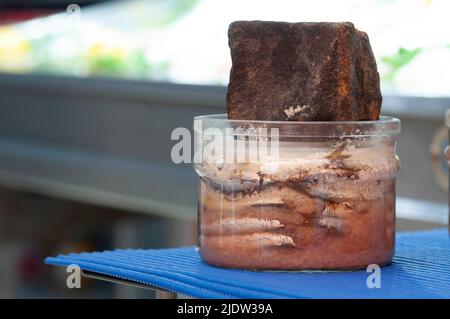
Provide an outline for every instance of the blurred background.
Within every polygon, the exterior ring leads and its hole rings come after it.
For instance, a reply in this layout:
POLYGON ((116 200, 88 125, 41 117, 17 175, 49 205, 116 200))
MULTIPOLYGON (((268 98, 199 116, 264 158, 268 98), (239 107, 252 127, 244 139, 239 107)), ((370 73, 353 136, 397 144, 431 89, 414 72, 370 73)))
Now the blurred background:
POLYGON ((151 291, 114 285, 85 279, 82 289, 66 289, 64 271, 43 264, 43 257, 64 253, 131 247, 156 248, 196 244, 196 177, 191 165, 172 163, 170 134, 175 127, 191 127, 194 115, 225 113, 225 96, 231 62, 227 42, 228 24, 234 20, 323 21, 352 21, 358 29, 368 32, 382 79, 383 113, 401 118, 403 131, 399 139, 398 151, 402 164, 398 185, 397 226, 399 231, 437 227, 448 223, 447 204, 448 174, 442 151, 447 144, 448 132, 444 124, 444 113, 450 106, 450 2, 445 0, 317 0, 275 1, 201 0, 60 1, 50 0, 0 0, 0 298, 97 297, 153 297, 151 291))

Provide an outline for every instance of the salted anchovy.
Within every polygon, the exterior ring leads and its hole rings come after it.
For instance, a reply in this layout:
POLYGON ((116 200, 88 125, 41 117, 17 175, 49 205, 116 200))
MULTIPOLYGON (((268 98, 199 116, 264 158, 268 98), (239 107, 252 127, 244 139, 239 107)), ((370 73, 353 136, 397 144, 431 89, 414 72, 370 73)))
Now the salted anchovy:
POLYGON ((287 205, 281 200, 279 199, 270 199, 266 200, 262 199, 264 200, 259 200, 254 202, 250 204, 250 206, 255 207, 283 207, 287 205))
MULTIPOLYGON (((208 209, 213 210, 211 209, 219 210, 223 212, 227 212, 227 211, 236 213, 249 208, 261 209, 266 208, 268 209, 273 208, 286 208, 289 206, 280 199, 273 199, 269 198, 267 199, 257 200, 253 197, 242 196, 240 198, 225 196, 223 199, 217 198, 216 200, 212 200, 208 205, 208 209)), ((259 196, 255 198, 259 198, 263 196, 259 196)))
POLYGON ((248 235, 245 241, 254 246, 259 247, 282 246, 295 246, 293 239, 289 236, 279 234, 265 233, 253 233, 255 234, 248 235))
POLYGON ((245 249, 252 250, 273 247, 278 247, 282 246, 291 247, 295 247, 295 243, 291 237, 285 235, 263 232, 265 233, 257 233, 245 235, 214 236, 210 236, 200 235, 200 243, 206 243, 210 246, 215 246, 219 249, 220 248, 228 250, 237 250, 241 251, 245 249))
POLYGON ((247 180, 243 180, 239 182, 224 182, 220 180, 204 179, 204 180, 211 188, 215 189, 228 196, 234 196, 238 194, 246 195, 250 195, 256 192, 260 192, 264 188, 272 183, 268 181, 252 180, 253 181, 247 180))
POLYGON ((343 159, 351 157, 351 155, 349 154, 343 154, 344 151, 347 146, 347 142, 344 142, 339 145, 332 151, 327 155, 324 157, 326 158, 333 161, 336 160, 343 159))
POLYGON ((322 212, 322 216, 325 217, 343 218, 343 219, 347 218, 350 214, 354 213, 357 211, 355 207, 351 206, 348 202, 328 202, 322 212))
POLYGON ((329 204, 327 204, 324 209, 322 213, 322 215, 319 219, 318 224, 323 228, 333 231, 337 233, 340 233, 344 231, 345 222, 341 219, 340 219, 336 213, 335 209, 329 204))
POLYGON ((204 226, 202 232, 207 235, 216 235, 239 234, 252 233, 264 231, 269 231, 279 229, 285 227, 278 220, 274 220, 255 218, 248 217, 238 218, 234 218, 230 217, 221 220, 204 226))
MULTIPOLYGON (((235 196, 228 196, 219 192, 208 192, 208 196, 203 199, 207 204, 208 210, 213 211, 218 211, 222 213, 221 217, 227 217, 232 214, 242 214, 246 215, 250 212, 263 214, 277 211, 279 213, 300 213, 311 214, 323 209, 323 203, 318 199, 312 197, 302 190, 298 182, 276 182, 271 186, 252 196, 244 196, 244 194, 238 194, 235 196)), ((247 216, 263 218, 266 216, 247 216)))
POLYGON ((329 205, 326 205, 322 213, 322 216, 327 217, 335 217, 336 213, 334 209, 329 205))
POLYGON ((338 232, 342 232, 344 229, 344 223, 341 219, 334 217, 321 217, 319 221, 319 226, 320 226, 329 230, 332 230, 338 232))
POLYGON ((355 179, 359 177, 356 173, 360 172, 362 168, 353 167, 344 162, 345 158, 346 159, 352 155, 343 153, 347 146, 347 142, 343 142, 335 149, 324 157, 331 161, 323 166, 326 168, 335 170, 338 177, 353 178, 355 179))

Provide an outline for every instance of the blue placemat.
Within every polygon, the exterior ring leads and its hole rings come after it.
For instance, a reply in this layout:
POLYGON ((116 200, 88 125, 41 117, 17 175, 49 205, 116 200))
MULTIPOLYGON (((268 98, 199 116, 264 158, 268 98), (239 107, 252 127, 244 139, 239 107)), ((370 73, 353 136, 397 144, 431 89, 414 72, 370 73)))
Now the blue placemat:
POLYGON ((381 288, 368 288, 366 282, 370 274, 363 271, 341 272, 317 272, 313 273, 297 272, 259 272, 225 269, 210 266, 202 262, 195 247, 155 250, 132 249, 63 255, 47 258, 45 263, 63 266, 77 264, 84 270, 100 274, 158 287, 171 291, 201 298, 450 298, 450 236, 447 229, 397 234, 396 253, 393 263, 381 269, 381 288))

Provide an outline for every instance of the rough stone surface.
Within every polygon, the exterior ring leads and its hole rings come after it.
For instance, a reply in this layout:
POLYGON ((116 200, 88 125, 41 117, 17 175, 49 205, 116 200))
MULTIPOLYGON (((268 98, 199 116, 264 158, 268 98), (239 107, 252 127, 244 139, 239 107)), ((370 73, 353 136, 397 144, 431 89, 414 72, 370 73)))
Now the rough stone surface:
POLYGON ((296 121, 323 121, 378 120, 382 100, 376 63, 366 33, 356 30, 352 23, 297 23, 254 21, 235 21, 229 27, 229 40, 232 62, 227 98, 227 109, 229 119, 296 121))

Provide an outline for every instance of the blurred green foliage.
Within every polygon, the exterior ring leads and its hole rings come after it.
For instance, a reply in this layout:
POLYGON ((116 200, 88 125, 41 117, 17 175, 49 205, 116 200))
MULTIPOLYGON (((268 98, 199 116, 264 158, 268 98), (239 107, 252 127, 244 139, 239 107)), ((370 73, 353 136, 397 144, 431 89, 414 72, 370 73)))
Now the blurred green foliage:
POLYGON ((160 24, 163 25, 169 24, 179 19, 183 16, 188 13, 196 6, 199 1, 200 0, 172 0, 171 4, 172 2, 171 10, 161 19, 160 24))
POLYGON ((412 61, 422 50, 421 48, 417 48, 410 50, 403 48, 399 48, 395 54, 388 56, 383 56, 380 61, 388 67, 387 72, 383 76, 384 80, 392 81, 400 69, 412 61))
MULTIPOLYGON (((89 43, 82 42, 83 33, 69 32, 52 32, 36 38, 28 39, 24 38, 28 49, 28 61, 24 60, 19 67, 30 72, 75 75, 122 77, 140 79, 147 79, 151 78, 160 79, 164 78, 170 69, 170 61, 152 61, 145 46, 137 46, 118 43, 110 43, 106 40, 89 43)), ((160 5, 154 7, 156 19, 150 19, 147 28, 152 29, 169 25, 174 23, 192 11, 200 0, 171 0, 166 2, 160 1, 160 5)), ((9 56, 16 56, 13 51, 9 56)), ((0 37, 0 48, 2 43, 0 37)))

